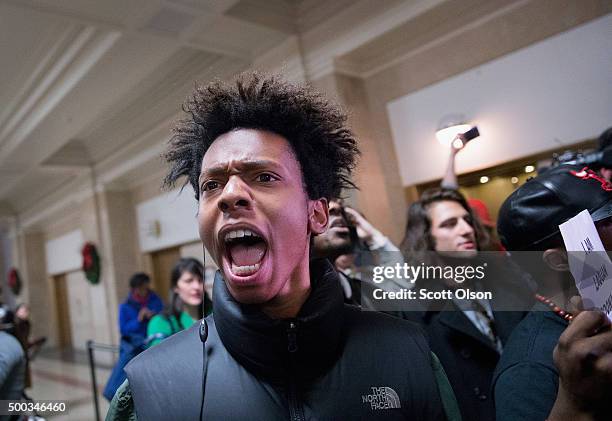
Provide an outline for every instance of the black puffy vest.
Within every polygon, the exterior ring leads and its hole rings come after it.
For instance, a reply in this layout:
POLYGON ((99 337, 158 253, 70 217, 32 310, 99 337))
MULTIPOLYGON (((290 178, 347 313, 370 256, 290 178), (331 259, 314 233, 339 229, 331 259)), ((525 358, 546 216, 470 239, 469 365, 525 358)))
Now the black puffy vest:
MULTIPOLYGON (((232 298, 221 276, 217 274, 214 289, 214 314, 208 317, 209 335, 206 342, 207 366, 203 413, 203 420, 379 420, 445 420, 431 364, 429 348, 419 328, 408 322, 343 304, 342 292, 335 272, 329 263, 320 261, 311 265, 311 294, 294 320, 272 320, 254 306, 241 305, 232 298)), ((175 335, 132 360, 125 369, 129 380, 138 420, 198 420, 202 398, 202 370, 203 348, 196 326, 175 335)))

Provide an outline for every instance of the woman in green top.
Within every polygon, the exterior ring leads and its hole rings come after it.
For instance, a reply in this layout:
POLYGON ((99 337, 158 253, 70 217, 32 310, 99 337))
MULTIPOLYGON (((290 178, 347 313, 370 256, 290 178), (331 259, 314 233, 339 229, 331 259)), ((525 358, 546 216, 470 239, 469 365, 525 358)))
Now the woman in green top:
POLYGON ((204 294, 203 281, 204 268, 200 262, 193 258, 181 258, 175 265, 171 273, 171 298, 169 307, 162 313, 155 316, 150 320, 147 329, 147 339, 149 347, 156 345, 166 338, 193 325, 196 321, 202 318, 205 310, 207 315, 212 309, 212 302, 205 295, 203 307, 202 300, 204 294))

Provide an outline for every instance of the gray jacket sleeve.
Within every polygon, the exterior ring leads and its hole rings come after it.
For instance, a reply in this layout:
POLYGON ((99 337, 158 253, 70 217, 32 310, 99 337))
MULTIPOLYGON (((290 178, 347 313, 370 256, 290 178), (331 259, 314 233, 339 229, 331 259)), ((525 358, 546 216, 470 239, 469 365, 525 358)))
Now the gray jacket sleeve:
POLYGON ((22 347, 15 337, 5 332, 0 332, 0 360, 0 399, 20 399, 22 393, 25 385, 25 367, 26 363, 24 353, 22 347))
POLYGON ((117 390, 111 402, 109 409, 105 418, 105 421, 137 421, 137 416, 135 410, 131 389, 127 378, 117 390))

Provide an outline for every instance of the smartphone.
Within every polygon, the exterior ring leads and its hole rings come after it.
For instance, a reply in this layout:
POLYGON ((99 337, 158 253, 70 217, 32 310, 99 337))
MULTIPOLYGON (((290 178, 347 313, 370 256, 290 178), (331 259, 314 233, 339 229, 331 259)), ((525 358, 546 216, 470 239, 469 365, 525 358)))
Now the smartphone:
POLYGON ((460 149, 466 145, 469 141, 479 136, 480 134, 476 125, 463 134, 459 134, 456 139, 452 142, 453 148, 460 149))
POLYGON ((465 143, 466 143, 475 138, 480 136, 479 130, 478 129, 476 125, 469 130, 464 133, 463 133, 462 137, 465 143))

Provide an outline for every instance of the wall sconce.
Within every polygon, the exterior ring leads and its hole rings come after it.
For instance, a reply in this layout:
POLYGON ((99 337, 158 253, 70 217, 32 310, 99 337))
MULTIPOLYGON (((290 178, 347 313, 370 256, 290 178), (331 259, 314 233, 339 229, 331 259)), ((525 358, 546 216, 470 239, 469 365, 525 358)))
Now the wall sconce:
POLYGON ((151 237, 158 238, 161 236, 161 222, 157 219, 152 221, 148 221, 145 231, 147 236, 151 237))

